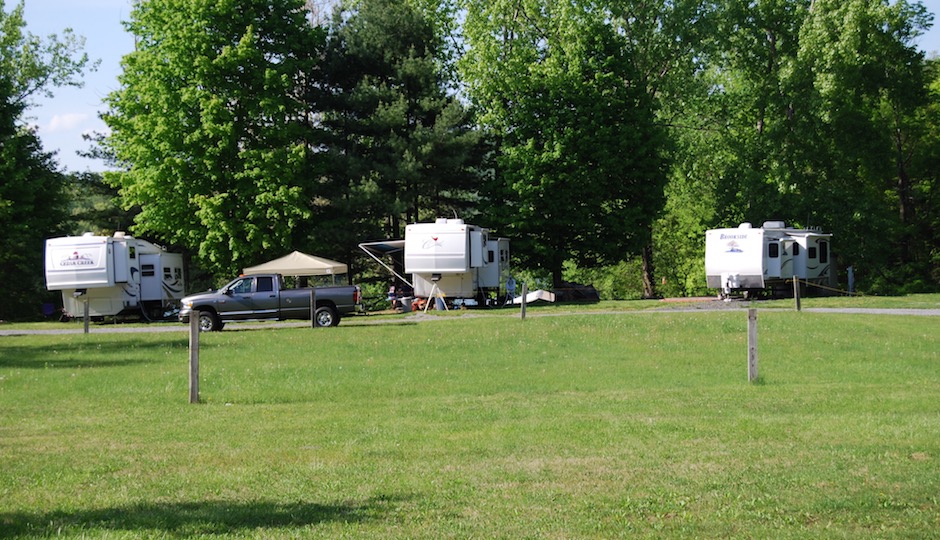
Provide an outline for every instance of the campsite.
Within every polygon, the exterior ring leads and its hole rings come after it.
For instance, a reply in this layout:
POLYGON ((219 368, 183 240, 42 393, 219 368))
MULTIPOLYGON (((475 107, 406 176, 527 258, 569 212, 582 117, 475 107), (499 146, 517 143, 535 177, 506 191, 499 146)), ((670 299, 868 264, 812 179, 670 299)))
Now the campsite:
POLYGON ((513 309, 368 317, 328 331, 289 327, 252 328, 202 336, 202 401, 186 402, 186 332, 106 333, 48 335, 0 337, 0 403, 4 464, 0 477, 0 537, 427 538, 843 537, 920 538, 935 535, 940 507, 940 417, 936 397, 939 390, 937 317, 813 312, 816 307, 938 309, 936 294, 905 297, 807 299, 802 313, 783 302, 760 304, 760 381, 746 382, 746 311, 726 302, 717 310, 649 301, 533 306, 525 321, 513 309))

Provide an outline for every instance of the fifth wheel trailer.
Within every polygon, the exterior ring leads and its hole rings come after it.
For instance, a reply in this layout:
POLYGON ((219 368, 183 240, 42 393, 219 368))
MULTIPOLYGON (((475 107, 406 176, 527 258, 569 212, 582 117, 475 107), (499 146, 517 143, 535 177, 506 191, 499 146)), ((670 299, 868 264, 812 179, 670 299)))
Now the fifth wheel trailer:
POLYGON ((81 318, 87 301, 89 316, 97 317, 139 314, 148 319, 164 319, 177 311, 184 292, 183 263, 181 254, 171 253, 153 243, 117 232, 112 236, 96 236, 91 233, 81 235, 46 239, 45 245, 45 277, 47 290, 61 290, 65 315, 81 318))
POLYGON ((415 296, 421 298, 440 297, 470 305, 483 301, 493 295, 497 298, 509 275, 509 239, 490 237, 488 229, 473 225, 466 224, 463 220, 439 218, 432 223, 414 223, 406 226, 404 239, 362 243, 359 247, 392 272, 400 279, 413 287, 415 296), (384 255, 403 252, 404 273, 412 275, 410 281, 380 259, 384 255))
POLYGON ((720 289, 722 296, 728 296, 735 292, 784 292, 788 290, 788 281, 794 278, 810 283, 828 286, 834 276, 831 264, 830 247, 831 234, 824 233, 817 229, 788 228, 784 221, 767 221, 759 228, 755 228, 749 223, 743 223, 736 228, 706 230, 705 260, 706 280, 708 288, 720 289))

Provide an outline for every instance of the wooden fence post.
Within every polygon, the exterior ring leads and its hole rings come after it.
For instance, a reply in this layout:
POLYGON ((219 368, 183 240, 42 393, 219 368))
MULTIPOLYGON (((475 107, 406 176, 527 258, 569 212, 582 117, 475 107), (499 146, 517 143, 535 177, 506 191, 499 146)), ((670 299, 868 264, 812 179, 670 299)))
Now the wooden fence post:
POLYGON ((797 276, 793 275, 793 294, 795 301, 795 305, 796 311, 801 311, 800 286, 800 282, 797 276))
POLYGON ((757 381, 758 377, 758 363, 757 340, 758 333, 757 330, 757 310, 751 307, 748 311, 748 381, 752 383, 757 381))
POLYGON ((316 291, 315 287, 311 287, 310 292, 310 315, 312 328, 317 328, 316 319, 316 291))
POLYGON ((190 315, 189 355, 189 402, 192 404, 199 403, 199 344, 200 330, 199 325, 200 311, 192 311, 190 315))
POLYGON ((524 320, 526 316, 527 298, 527 283, 523 282, 521 292, 521 319, 524 320))
POLYGON ((84 334, 88 334, 89 330, 90 308, 88 298, 87 300, 87 296, 83 301, 83 322, 84 334))

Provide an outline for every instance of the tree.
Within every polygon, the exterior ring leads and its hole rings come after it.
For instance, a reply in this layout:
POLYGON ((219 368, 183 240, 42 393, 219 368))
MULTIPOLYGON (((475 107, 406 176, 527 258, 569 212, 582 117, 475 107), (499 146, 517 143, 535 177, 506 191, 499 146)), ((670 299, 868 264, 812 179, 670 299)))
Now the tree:
POLYGON ((66 178, 66 193, 69 204, 69 213, 68 226, 64 232, 67 234, 78 235, 89 232, 107 236, 117 231, 127 230, 133 223, 134 215, 140 210, 135 208, 125 210, 121 206, 118 191, 106 183, 100 173, 85 172, 68 174, 66 178))
POLYGON ((78 76, 88 64, 87 56, 81 53, 82 41, 66 29, 61 38, 51 37, 42 39, 24 31, 23 4, 19 4, 8 14, 0 0, 0 180, 0 230, 4 231, 0 245, 0 282, 11 284, 0 307, 0 319, 23 319, 38 315, 42 299, 50 296, 44 291, 43 274, 43 239, 58 234, 65 215, 64 178, 51 154, 44 151, 35 131, 23 125, 23 116, 37 92, 51 96, 52 86, 79 85, 78 76))
POLYGON ((325 71, 329 95, 324 114, 324 124, 331 136, 327 149, 331 165, 327 177, 332 195, 328 215, 341 244, 352 247, 366 238, 401 237, 405 223, 455 213, 467 217, 474 209, 477 176, 473 167, 478 158, 479 135, 471 129, 468 112, 459 100, 447 93, 447 51, 434 23, 411 3, 385 0, 361 0, 343 5, 335 14, 329 38, 325 71))
POLYGON ((141 206, 134 230, 192 250, 207 269, 227 275, 272 253, 283 252, 311 234, 318 191, 317 157, 323 143, 314 127, 319 63, 324 37, 322 29, 309 25, 303 0, 223 0, 205 3, 180 0, 143 0, 135 4, 127 28, 137 39, 137 49, 124 58, 121 87, 106 98, 109 109, 103 118, 112 131, 104 145, 125 170, 106 174, 106 180, 119 187, 125 206, 141 206))
POLYGON ((468 94, 480 112, 479 122, 498 141, 497 174, 506 201, 506 235, 514 238, 514 253, 521 254, 530 265, 550 270, 555 287, 561 287, 564 260, 574 258, 589 266, 620 261, 643 252, 650 244, 649 229, 662 204, 665 171, 663 157, 664 135, 655 122, 655 104, 635 61, 635 45, 611 22, 615 18, 610 11, 587 1, 565 2, 530 0, 526 1, 468 1, 465 29, 469 50, 462 64, 468 94))
MULTIPOLYGON (((761 0, 747 3, 730 1, 717 4, 714 18, 718 25, 701 56, 704 62, 695 75, 700 84, 693 87, 692 100, 675 101, 688 112, 682 123, 699 127, 681 132, 678 141, 681 152, 672 173, 667 215, 658 238, 670 244, 669 257, 684 252, 680 259, 690 261, 700 249, 703 228, 780 218, 794 225, 817 225, 834 234, 841 265, 855 264, 859 277, 882 280, 904 266, 913 229, 904 222, 917 210, 912 198, 917 181, 912 174, 925 95, 922 56, 913 45, 913 39, 928 24, 922 4, 905 2, 761 0), (700 229, 683 241, 682 223, 694 223, 700 229)), ((672 260, 673 265, 701 273, 701 265, 672 260)), ((694 283, 677 274, 674 281, 694 283)))

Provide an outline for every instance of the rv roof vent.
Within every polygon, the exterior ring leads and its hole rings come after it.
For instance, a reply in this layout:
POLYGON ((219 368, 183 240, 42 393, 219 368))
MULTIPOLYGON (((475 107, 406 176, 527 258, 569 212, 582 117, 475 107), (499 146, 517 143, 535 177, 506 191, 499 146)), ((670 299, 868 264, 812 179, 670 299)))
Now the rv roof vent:
POLYGON ((752 224, 749 222, 744 222, 739 225, 740 230, 741 229, 750 229, 752 228, 752 224))
POLYGON ((763 228, 768 229, 782 229, 786 227, 785 222, 783 221, 765 221, 763 224, 763 228))
POLYGON ((94 233, 90 232, 86 232, 81 236, 86 237, 90 237, 94 236, 94 233))
POLYGON ((123 231, 117 231, 114 233, 114 237, 117 238, 124 238, 125 236, 125 232, 123 231))
POLYGON ((436 218, 435 223, 438 224, 446 224, 448 221, 448 219, 446 218, 436 218))
POLYGON ((456 218, 458 219, 447 219, 446 222, 450 224, 457 225, 461 225, 465 224, 463 219, 456 218))

